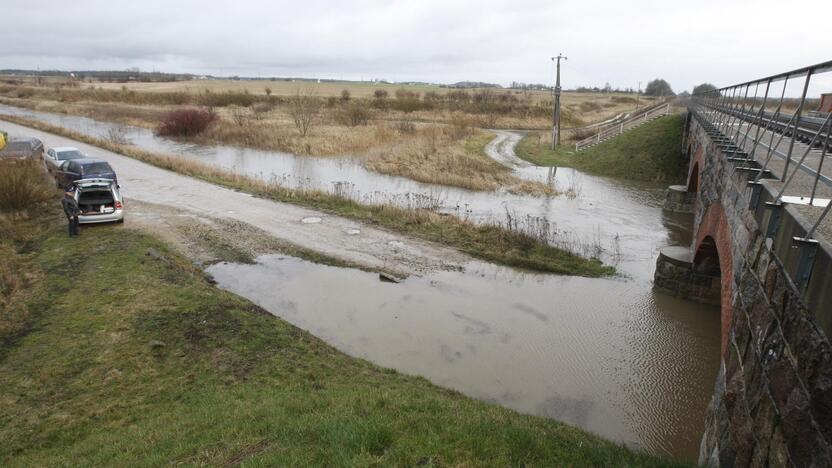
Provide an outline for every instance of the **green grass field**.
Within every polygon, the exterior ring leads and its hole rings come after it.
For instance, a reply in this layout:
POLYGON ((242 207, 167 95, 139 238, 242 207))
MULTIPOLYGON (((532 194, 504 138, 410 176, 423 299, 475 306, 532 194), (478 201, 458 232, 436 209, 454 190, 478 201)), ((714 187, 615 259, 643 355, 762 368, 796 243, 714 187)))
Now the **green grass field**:
POLYGON ((555 151, 539 144, 536 137, 532 134, 524 138, 518 145, 516 151, 518 156, 540 166, 557 166, 572 167, 588 173, 625 179, 652 182, 677 183, 684 181, 687 167, 682 148, 683 115, 676 114, 654 120, 607 141, 576 153, 573 147, 561 146, 555 151))
POLYGON ((81 238, 67 239, 62 225, 54 225, 16 245, 6 238, 0 241, 25 284, 12 295, 22 313, 10 316, 3 307, 4 321, 17 320, 0 341, 0 466, 102 465, 117 466, 199 465, 316 466, 663 466, 671 463, 629 450, 555 421, 523 415, 437 387, 424 379, 405 376, 344 355, 313 336, 270 315, 248 301, 213 287, 199 270, 152 238, 114 225, 83 229, 81 238))

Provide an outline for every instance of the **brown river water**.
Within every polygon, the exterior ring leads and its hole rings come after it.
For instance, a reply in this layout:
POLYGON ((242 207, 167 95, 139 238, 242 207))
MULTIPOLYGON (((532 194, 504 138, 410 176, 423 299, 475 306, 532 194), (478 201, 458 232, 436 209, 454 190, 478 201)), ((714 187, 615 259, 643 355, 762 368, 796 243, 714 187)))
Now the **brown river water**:
MULTIPOLYGON (((480 222, 502 222, 507 212, 536 226, 544 222, 551 242, 579 252, 593 252, 619 268, 619 277, 595 279, 529 273, 473 261, 461 272, 439 272, 394 284, 380 282, 376 274, 320 265, 281 255, 262 256, 253 265, 217 264, 207 268, 222 287, 253 301, 276 315, 316 335, 346 353, 407 373, 426 377, 436 384, 526 413, 554 418, 636 448, 682 460, 695 461, 719 359, 719 310, 675 299, 652 291, 652 276, 659 247, 690 244, 690 218, 662 212, 663 187, 590 176, 571 169, 517 168, 520 176, 554 184, 559 190, 572 190, 578 196, 537 198, 498 192, 476 192, 421 183, 369 172, 355 159, 297 157, 289 154, 216 146, 196 146, 159 138, 146 130, 126 127, 125 135, 141 148, 191 158, 250 175, 290 185, 328 189, 367 202, 392 202, 410 206, 427 206, 480 222)), ((0 106, 0 113, 24 115, 95 136, 107 136, 111 123, 0 106)))

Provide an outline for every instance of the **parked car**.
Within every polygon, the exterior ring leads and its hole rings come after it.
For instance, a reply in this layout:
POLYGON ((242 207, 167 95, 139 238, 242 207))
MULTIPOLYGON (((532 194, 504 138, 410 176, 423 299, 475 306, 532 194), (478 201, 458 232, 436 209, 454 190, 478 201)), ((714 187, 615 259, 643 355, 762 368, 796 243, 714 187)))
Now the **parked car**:
POLYGON ((113 169, 106 161, 95 159, 71 159, 64 162, 57 171, 54 172, 56 183, 59 187, 64 187, 78 180, 85 179, 111 179, 117 184, 117 177, 113 169))
POLYGON ((79 223, 83 224, 113 222, 121 223, 124 219, 124 201, 120 194, 118 185, 111 179, 90 178, 75 181, 73 192, 81 212, 79 216, 79 223))
POLYGON ((76 148, 72 147, 57 147, 55 148, 51 148, 47 150, 45 160, 47 169, 50 174, 52 174, 59 170, 64 161, 87 158, 86 155, 76 148))
POLYGON ((0 160, 28 160, 39 161, 44 159, 44 146, 42 141, 36 138, 27 138, 23 139, 15 139, 8 141, 5 147, 0 150, 0 160))

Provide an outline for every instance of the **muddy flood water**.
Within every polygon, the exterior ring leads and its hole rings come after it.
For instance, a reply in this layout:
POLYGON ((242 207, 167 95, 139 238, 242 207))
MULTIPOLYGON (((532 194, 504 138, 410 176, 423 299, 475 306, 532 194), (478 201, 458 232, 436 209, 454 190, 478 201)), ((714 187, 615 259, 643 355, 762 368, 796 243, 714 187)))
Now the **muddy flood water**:
MULTIPOLYGON (((590 176, 571 169, 518 168, 518 176, 547 182, 574 195, 537 198, 498 192, 478 192, 419 183, 403 178, 380 175, 364 169, 358 160, 347 158, 315 158, 236 148, 188 145, 160 138, 145 129, 125 128, 125 136, 141 148, 195 159, 284 184, 326 189, 369 202, 394 202, 409 206, 427 206, 482 222, 504 222, 507 213, 535 229, 546 229, 551 242, 578 251, 600 254, 605 261, 618 265, 619 277, 594 279, 528 273, 473 261, 461 272, 438 272, 422 277, 412 277, 398 284, 382 283, 375 274, 320 265, 280 255, 261 256, 254 265, 217 264, 207 268, 222 287, 250 299, 276 315, 324 339, 342 351, 409 374, 422 375, 437 384, 526 413, 555 418, 628 445, 678 459, 695 461, 719 359, 719 310, 678 300, 652 291, 652 276, 658 249, 666 245, 688 245, 691 219, 662 212, 663 187, 590 176)), ((106 136, 114 124, 0 106, 0 113, 27 116, 99 137, 106 136)))

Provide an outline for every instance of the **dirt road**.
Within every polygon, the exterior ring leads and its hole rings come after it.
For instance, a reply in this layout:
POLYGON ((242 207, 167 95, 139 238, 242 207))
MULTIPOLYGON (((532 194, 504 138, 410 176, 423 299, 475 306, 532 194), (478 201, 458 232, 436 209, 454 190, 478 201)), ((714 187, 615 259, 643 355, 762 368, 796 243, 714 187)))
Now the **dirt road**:
POLYGON ((497 136, 485 146, 485 151, 487 155, 501 164, 514 170, 526 167, 530 167, 533 165, 515 155, 515 147, 524 136, 524 133, 515 131, 495 130, 488 130, 497 136))
POLYGON ((130 200, 137 200, 158 205, 169 206, 209 217, 243 222, 291 244, 372 269, 392 271, 402 275, 420 275, 434 270, 458 269, 471 259, 455 250, 436 244, 389 232, 348 219, 289 204, 262 199, 175 173, 96 147, 63 137, 3 121, 2 127, 13 136, 32 136, 42 139, 47 146, 75 146, 92 157, 107 160, 116 171, 126 203, 126 225, 130 225, 130 200))

